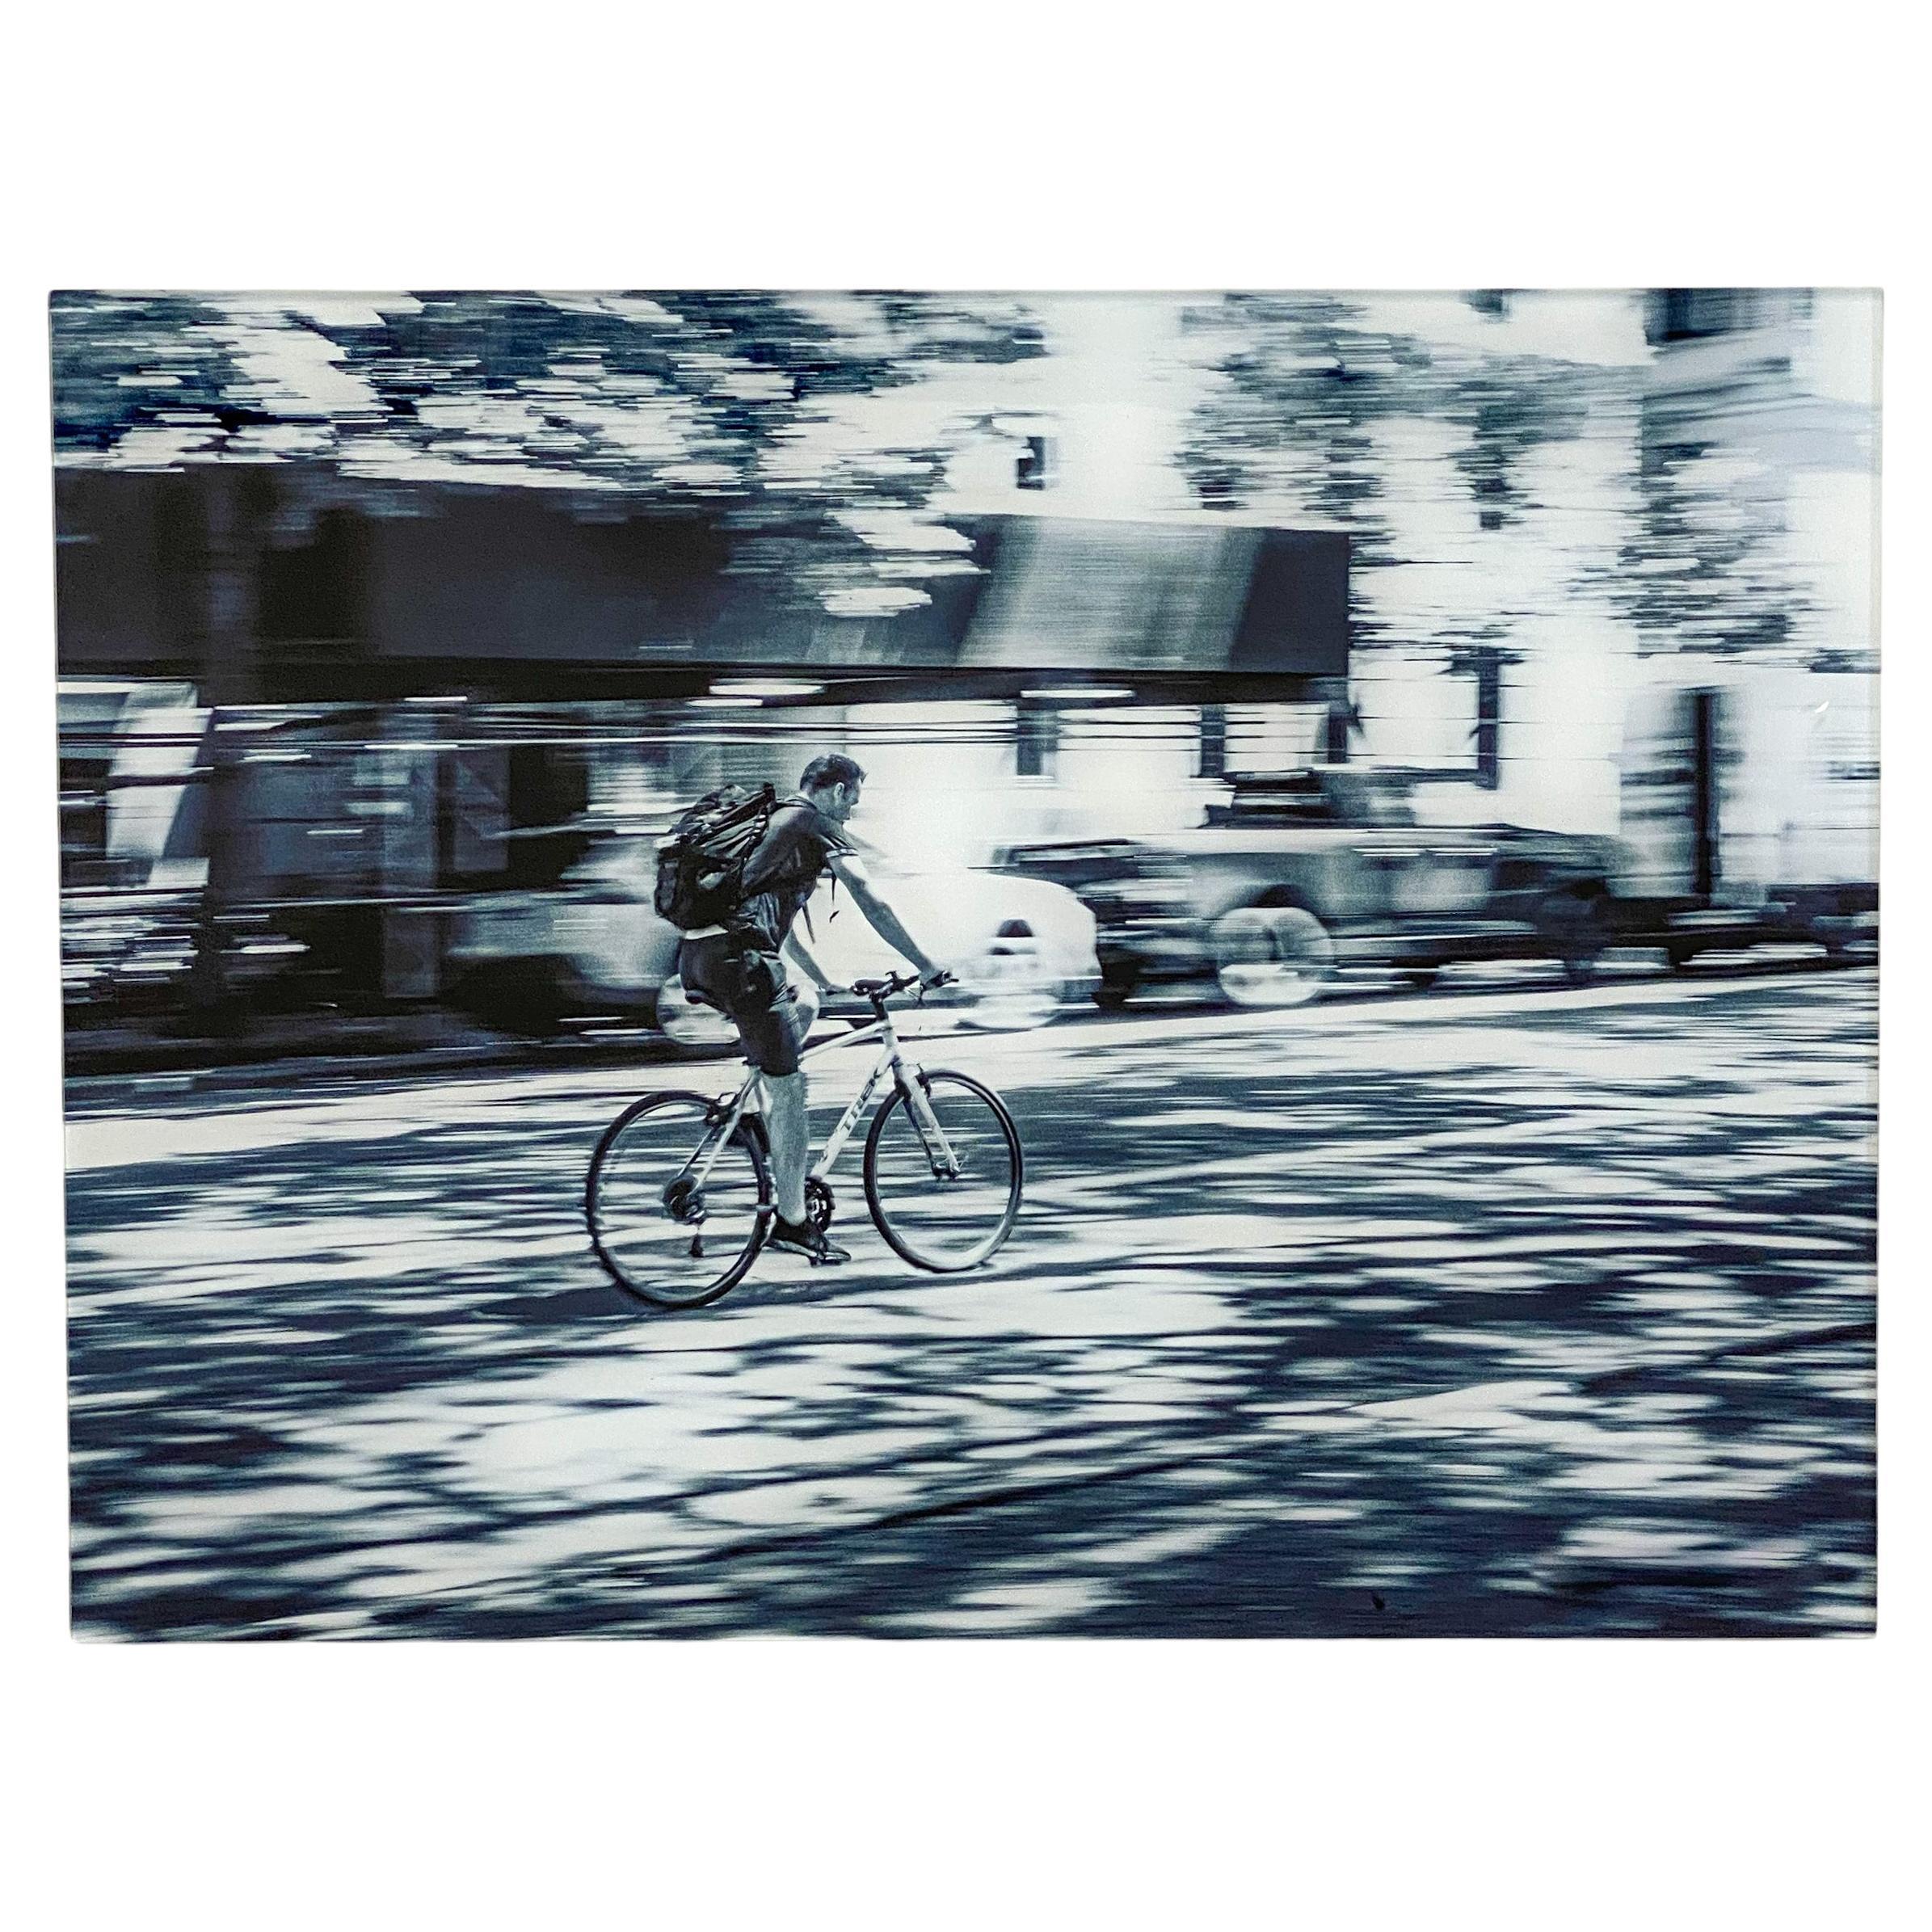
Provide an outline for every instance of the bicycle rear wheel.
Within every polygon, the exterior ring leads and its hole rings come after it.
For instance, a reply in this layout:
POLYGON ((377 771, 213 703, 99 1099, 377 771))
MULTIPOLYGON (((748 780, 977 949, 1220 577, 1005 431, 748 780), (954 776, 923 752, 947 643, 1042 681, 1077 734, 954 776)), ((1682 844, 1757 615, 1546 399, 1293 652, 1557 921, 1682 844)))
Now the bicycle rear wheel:
POLYGON ((917 1076, 941 1134, 935 1142, 903 1090, 896 1091, 873 1118, 864 1156, 864 1183, 872 1216, 887 1243, 907 1261, 928 1272, 955 1272, 977 1266, 990 1258, 1008 1237, 1019 1208, 1023 1181, 1023 1155, 1017 1128, 1003 1103, 991 1090, 963 1074, 937 1069, 917 1076))
POLYGON ((772 1202, 769 1171, 763 1147, 752 1127, 742 1119, 699 1183, 696 1173, 712 1152, 727 1113, 717 1102, 695 1093, 678 1092, 648 1096, 627 1108, 603 1134, 593 1155, 586 1184, 586 1216, 594 1252, 617 1286, 638 1300, 660 1308, 693 1308, 714 1303, 743 1278, 761 1244, 772 1202))

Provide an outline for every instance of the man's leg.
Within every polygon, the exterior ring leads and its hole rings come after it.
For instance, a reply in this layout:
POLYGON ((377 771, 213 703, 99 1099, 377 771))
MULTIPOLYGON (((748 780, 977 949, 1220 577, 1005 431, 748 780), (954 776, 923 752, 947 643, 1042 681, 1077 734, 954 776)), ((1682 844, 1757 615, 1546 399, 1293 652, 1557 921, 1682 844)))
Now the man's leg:
POLYGON ((760 1030, 761 1050, 756 1063, 763 1069, 767 1096, 766 1118, 779 1224, 772 1229, 770 1239, 779 1248, 806 1255, 816 1264, 843 1263, 850 1255, 808 1224, 805 1189, 809 1151, 806 1080, 796 1055, 815 1010, 815 1001, 805 1007, 787 989, 771 1009, 760 1030), (774 1066, 790 1068, 788 1071, 773 1071, 774 1066))
POLYGON ((808 1152, 808 1129, 805 1075, 800 1071, 783 1075, 766 1075, 767 1122, 772 1154, 777 1208, 781 1217, 796 1226, 806 1219, 804 1185, 808 1152))

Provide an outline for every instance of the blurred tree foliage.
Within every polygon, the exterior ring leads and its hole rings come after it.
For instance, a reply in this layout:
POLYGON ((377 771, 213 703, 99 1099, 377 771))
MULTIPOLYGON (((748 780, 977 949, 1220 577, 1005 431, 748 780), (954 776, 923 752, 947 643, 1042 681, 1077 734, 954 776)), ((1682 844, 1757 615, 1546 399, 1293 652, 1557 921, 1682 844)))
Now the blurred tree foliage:
POLYGON ((1357 535, 1358 555, 1368 564, 1403 561, 1392 554, 1383 507, 1393 477, 1374 435, 1378 427, 1429 419, 1456 425, 1467 433, 1454 464, 1488 528, 1517 522, 1530 501, 1519 478, 1523 458, 1538 446, 1581 434, 1596 373, 1550 358, 1462 351, 1378 325, 1367 303, 1316 293, 1268 296, 1234 295, 1187 313, 1184 326, 1208 348, 1208 367, 1220 378, 1199 406, 1181 461, 1207 502, 1283 500, 1357 535))
POLYGON ((822 600, 872 585, 888 601, 919 569, 917 548, 882 556, 864 544, 852 520, 920 512, 945 473, 947 425, 928 410, 881 408, 880 401, 945 364, 1011 362, 1043 353, 1039 328, 1018 301, 886 293, 819 297, 709 292, 642 295, 430 293, 398 298, 56 295, 52 309, 57 461, 139 465, 306 457, 348 476, 554 486, 645 495, 668 505, 705 505, 740 532, 739 560, 822 600))
POLYGON ((1183 330, 1203 343, 1219 381, 1198 407, 1180 460, 1203 501, 1218 506, 1285 501, 1325 524, 1347 528, 1356 537, 1357 561, 1373 565, 1387 554, 1388 532, 1377 512, 1385 481, 1374 457, 1373 425, 1413 412, 1422 386, 1417 378, 1428 367, 1427 351, 1415 340, 1374 328, 1361 306, 1330 296, 1232 296, 1185 314, 1183 330))
MULTIPOLYGON (((1405 422, 1446 425, 1454 431, 1452 465, 1475 515, 1475 532, 1454 560, 1482 566, 1541 504, 1526 478, 1530 458, 1546 446, 1590 435, 1624 437, 1618 460, 1630 482, 1627 503, 1606 514, 1608 539, 1559 553, 1543 538, 1549 615, 1576 595, 1600 599, 1635 623, 1644 648, 1745 650, 1783 643, 1812 607, 1802 569, 1787 553, 1781 469, 1751 456, 1750 410, 1768 400, 1697 387, 1647 397, 1641 366, 1606 367, 1468 346, 1465 330, 1454 345, 1379 326, 1373 301, 1309 293, 1228 296, 1189 310, 1184 324, 1213 381, 1196 411, 1181 461, 1202 501, 1211 506, 1253 505, 1351 531, 1358 573, 1409 562, 1391 531, 1392 499, 1404 488, 1398 426, 1405 422)), ((1437 640, 1500 638, 1507 627, 1443 617, 1437 640)), ((1478 314, 1501 319, 1508 297, 1484 292, 1463 298, 1478 314)), ((1371 579, 1357 634, 1368 642, 1378 633, 1371 579)), ((1433 476, 1421 486, 1433 499, 1440 484, 1433 476)))
POLYGON ((1635 621, 1647 647, 1735 653, 1776 649, 1801 638, 1819 605, 1806 572, 1789 545, 1783 478, 1717 441, 1695 398, 1670 395, 1646 400, 1639 440, 1638 475, 1641 509, 1617 556, 1610 587, 1618 605, 1635 621))

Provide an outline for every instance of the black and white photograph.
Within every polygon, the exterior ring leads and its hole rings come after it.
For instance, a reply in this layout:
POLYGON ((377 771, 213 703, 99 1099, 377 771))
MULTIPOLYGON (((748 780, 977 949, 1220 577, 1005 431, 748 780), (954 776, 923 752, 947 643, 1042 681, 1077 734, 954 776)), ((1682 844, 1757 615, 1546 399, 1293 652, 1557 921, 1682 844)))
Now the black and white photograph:
POLYGON ((1914 46, 1895 9, 1261 9, 252 7, 29 11, 9 44, 9 589, 23 701, 2 708, 7 864, 7 1674, 15 1917, 78 1927, 806 1927, 949 1932, 1309 1926, 1884 1932, 1915 1922, 1927 1540, 1921 1099, 1926 336, 1914 46))
POLYGON ((1827 1637, 1875 1627, 1880 293, 1871 288, 1753 286, 1193 292, 57 290, 51 296, 73 1631, 106 1641, 706 1637, 1827 1637))

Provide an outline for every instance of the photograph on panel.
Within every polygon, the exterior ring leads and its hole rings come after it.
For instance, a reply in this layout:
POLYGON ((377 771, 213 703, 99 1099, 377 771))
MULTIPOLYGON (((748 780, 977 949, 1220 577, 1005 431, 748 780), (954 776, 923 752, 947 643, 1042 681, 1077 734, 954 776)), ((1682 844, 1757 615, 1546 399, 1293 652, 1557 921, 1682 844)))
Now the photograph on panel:
POLYGON ((1875 1628, 1879 295, 1839 288, 1205 293, 58 292, 51 297, 73 1630, 82 1639, 1808 1635, 1875 1628))

